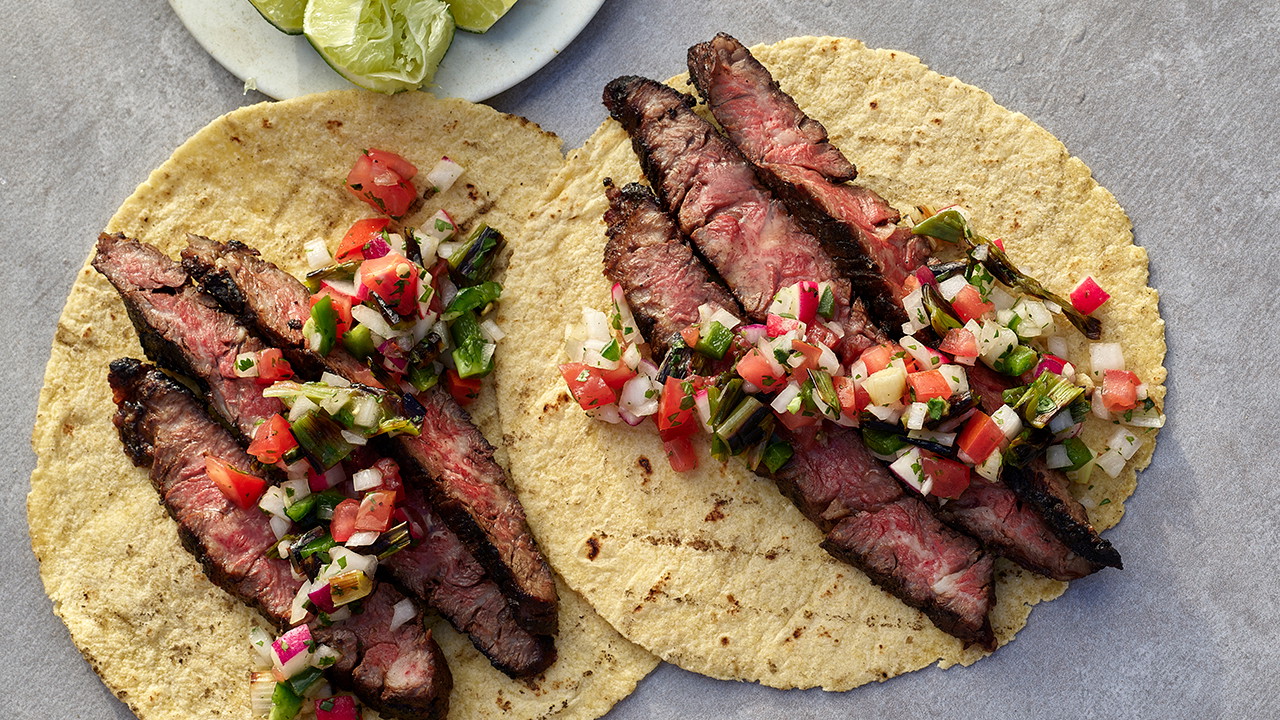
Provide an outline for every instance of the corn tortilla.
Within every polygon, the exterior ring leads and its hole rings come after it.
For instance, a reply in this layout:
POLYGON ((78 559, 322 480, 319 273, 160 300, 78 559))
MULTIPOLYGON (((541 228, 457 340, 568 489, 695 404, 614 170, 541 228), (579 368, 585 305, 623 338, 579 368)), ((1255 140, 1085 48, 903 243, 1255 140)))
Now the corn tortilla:
MULTIPOLYGON (((257 615, 207 581, 192 557, 184 550, 144 471, 128 463, 110 419, 114 409, 106 379, 108 361, 121 356, 144 357, 117 293, 86 264, 78 275, 58 325, 41 395, 33 442, 38 458, 27 506, 32 540, 47 591, 74 641, 106 683, 141 719, 249 718, 247 633, 257 615)), ((473 104, 415 93, 390 98, 360 91, 344 91, 239 109, 215 121, 183 145, 125 202, 106 229, 153 243, 175 257, 187 232, 246 242, 289 271, 304 269, 303 243, 320 236, 333 246, 353 221, 374 213, 343 190, 344 176, 363 147, 398 152, 425 171, 445 153, 467 169, 453 189, 429 201, 408 223, 422 222, 442 206, 465 226, 480 218, 505 232, 514 245, 549 176, 563 165, 558 139, 528 121, 473 104)), ((562 583, 557 663, 543 675, 519 682, 502 675, 444 621, 434 620, 434 632, 454 673, 451 718, 596 718, 626 696, 658 660, 625 640, 562 583)), ((475 407, 477 420, 492 440, 499 440, 492 390, 488 390, 475 407)))
MULTIPOLYGON (((845 690, 930 665, 971 664, 983 655, 938 630, 926 619, 820 549, 821 534, 773 486, 732 461, 725 466, 701 452, 701 468, 683 475, 671 472, 656 432, 648 424, 634 428, 589 420, 571 399, 555 365, 565 361, 561 342, 566 324, 581 322, 581 307, 606 308, 609 287, 602 274, 604 178, 623 184, 643 177, 627 135, 610 119, 568 161, 549 187, 544 211, 529 225, 526 240, 514 251, 499 321, 507 334, 498 371, 499 402, 514 477, 532 526, 560 575, 624 636, 671 663, 716 678, 756 681, 773 687, 845 690)), ((1014 262, 1062 294, 1089 273, 1113 296, 1099 311, 1106 341, 1121 341, 1128 366, 1150 384, 1152 398, 1163 399, 1165 345, 1156 292, 1147 286, 1147 253, 1133 244, 1130 221, 1115 199, 1059 141, 1022 114, 1005 109, 980 89, 935 73, 908 53, 869 49, 857 41, 832 38, 795 38, 752 50, 807 112, 825 124, 833 140, 860 169, 859 180, 900 209, 959 204, 969 209, 980 233, 1003 238, 1014 262)), ((1061 595, 1067 584, 1039 577, 1001 559, 996 566, 998 600, 990 619, 1002 645, 1024 626, 1033 605, 1061 595)), ((1135 485, 1135 471, 1150 463, 1155 432, 1142 433, 1142 448, 1117 479, 1097 470, 1089 487, 1076 486, 1097 528, 1115 526, 1135 485)), ((1113 427, 1093 421, 1083 438, 1101 449, 1113 427)), ((1071 333, 1072 357, 1087 357, 1084 338, 1071 333)), ((683 75, 670 84, 688 92, 683 75)))

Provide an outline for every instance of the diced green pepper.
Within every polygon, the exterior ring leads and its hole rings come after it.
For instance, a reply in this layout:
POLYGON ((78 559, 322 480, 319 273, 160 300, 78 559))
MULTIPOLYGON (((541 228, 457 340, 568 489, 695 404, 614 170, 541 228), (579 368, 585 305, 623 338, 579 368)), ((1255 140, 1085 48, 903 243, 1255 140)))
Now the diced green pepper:
POLYGON ((1016 377, 1021 375, 1034 367, 1040 357, 1033 348, 1020 344, 1013 347, 996 361, 994 368, 997 372, 1016 377))
POLYGON ((436 385, 439 380, 439 376, 435 369, 434 364, 428 363, 421 366, 414 366, 410 368, 406 378, 417 391, 422 392, 427 390, 436 385))
POLYGON ((317 667, 309 666, 290 678, 287 682, 291 689, 299 696, 305 694, 308 689, 323 677, 323 670, 317 667))
POLYGON ((794 454, 794 450, 788 443, 781 441, 774 441, 765 449, 762 461, 770 473, 775 473, 779 470, 791 459, 794 454))
POLYGON ((831 320, 834 315, 834 292, 828 284, 824 289, 820 298, 817 313, 825 319, 831 320))
POLYGON ((493 370, 493 355, 485 352, 486 341, 473 312, 467 311, 458 316, 449 326, 456 347, 452 354, 457 372, 461 378, 482 377, 487 375, 493 370))
POLYGON ((706 333, 700 336, 695 346, 695 350, 714 359, 721 359, 732 343, 733 337, 732 332, 727 329, 718 321, 712 321, 706 333))
POLYGON ((460 288, 454 298, 445 309, 442 316, 443 320, 448 321, 469 310, 480 310, 500 298, 503 289, 500 283, 489 281, 468 287, 460 288))
MULTIPOLYGON (((337 315, 330 296, 326 295, 320 297, 311 307, 309 324, 319 340, 318 346, 310 349, 323 356, 328 355, 337 339, 337 315)), ((306 327, 303 328, 304 335, 308 335, 306 327)))
POLYGON ((357 325, 342 335, 343 345, 352 356, 362 360, 373 354, 375 348, 370 329, 365 325, 357 325))
POLYGON ((303 699, 286 683, 278 682, 272 695, 272 707, 268 720, 291 720, 297 716, 301 709, 303 699))

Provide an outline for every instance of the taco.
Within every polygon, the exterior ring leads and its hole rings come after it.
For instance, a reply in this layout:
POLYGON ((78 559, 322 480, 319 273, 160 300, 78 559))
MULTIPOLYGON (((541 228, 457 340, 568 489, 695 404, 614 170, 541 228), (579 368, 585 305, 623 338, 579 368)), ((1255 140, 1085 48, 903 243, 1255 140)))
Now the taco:
MULTIPOLYGON (((118 295, 106 279, 86 263, 72 289, 59 324, 44 383, 33 441, 38 460, 27 505, 32 541, 46 589, 75 642, 105 682, 140 718, 249 717, 248 632, 262 618, 206 579, 159 501, 145 470, 130 464, 111 419, 116 410, 107 381, 107 363, 121 357, 142 357, 143 350, 118 295)), ((549 176, 563 165, 557 138, 528 121, 468 103, 419 94, 385 98, 351 90, 244 108, 220 118, 191 138, 124 203, 105 229, 150 243, 173 259, 188 242, 188 233, 251 243, 265 259, 295 273, 305 271, 304 244, 318 237, 331 242, 369 210, 343 190, 342 181, 354 158, 368 147, 392 147, 419 164, 447 154, 467 168, 462 182, 430 199, 405 222, 422 222, 440 207, 448 208, 460 225, 482 221, 505 230, 515 243, 549 176)), ((658 660, 622 638, 575 593, 559 583, 559 631, 555 641, 556 662, 541 673, 515 680, 499 671, 447 622, 432 618, 429 628, 453 674, 450 717, 484 717, 497 708, 515 717, 596 717, 627 695, 658 660)), ((118 393, 144 381, 185 402, 182 388, 133 364, 115 366, 118 393)), ((486 389, 471 408, 478 427, 496 443, 500 436, 492 389, 486 389)), ((129 250, 124 240, 106 237, 102 247, 129 250)), ((226 432, 206 421, 210 433, 226 432)))
MULTIPOLYGON (((1037 572, 987 553, 995 538, 983 538, 983 549, 954 539, 955 578, 973 578, 972 614, 959 614, 912 596, 890 562, 865 562, 876 581, 854 568, 858 538, 835 522, 819 530, 823 508, 806 507, 804 492, 776 477, 801 508, 734 458, 725 464, 708 459, 705 437, 691 441, 701 460, 693 471, 674 473, 653 427, 598 422, 584 414, 569 389, 549 342, 583 319, 583 308, 608 308, 609 286, 599 264, 621 265, 612 236, 642 210, 645 180, 668 203, 740 171, 725 168, 732 152, 706 160, 721 176, 688 180, 699 171, 674 167, 689 153, 715 153, 715 131, 693 130, 646 154, 641 146, 661 144, 660 134, 696 124, 680 100, 638 78, 619 78, 607 88, 605 102, 622 122, 606 121, 553 179, 545 208, 528 226, 528 241, 514 251, 500 320, 510 331, 499 376, 499 402, 514 481, 553 568, 623 635, 667 661, 712 677, 755 681, 779 688, 808 687, 843 690, 933 664, 970 664, 1016 635, 1035 604, 1064 593, 1067 583, 1044 576, 1076 577, 1119 562, 1119 555, 1093 531, 1115 526, 1154 448, 1154 428, 1135 433, 1128 461, 1073 485, 1064 499, 1037 487, 1035 466, 1017 474, 1028 498, 1040 493, 1045 515, 1060 511, 1070 564, 1037 572), (646 112, 655 122, 654 138, 642 138, 646 112), (984 585, 994 584, 994 606, 984 606, 984 585)), ((857 184, 888 203, 866 232, 898 233, 894 209, 961 206, 984 235, 1000 237, 1010 259, 1049 289, 1063 295, 1089 274, 1112 295, 1093 315, 1106 343, 1120 343, 1127 369, 1143 379, 1153 404, 1162 401, 1164 340, 1155 291, 1147 286, 1147 254, 1132 243, 1131 225, 1117 202, 1055 138, 1024 116, 1000 107, 983 91, 933 72, 911 55, 835 38, 797 38, 751 50, 798 106, 822 125, 797 124, 812 144, 831 143, 858 166, 857 184)), ((849 302, 852 296, 891 277, 854 277, 865 249, 833 254, 822 232, 780 230, 781 220, 769 227, 788 240, 769 247, 807 262, 825 252, 832 258, 822 276, 786 280, 816 280, 813 301, 827 287, 845 328, 903 319, 891 304, 849 302)), ((762 318, 778 286, 753 289, 760 274, 750 263, 725 268, 712 234, 725 228, 702 220, 706 206, 682 207, 675 218, 706 257, 735 293, 717 305, 762 318)), ((697 315, 697 300, 678 308, 643 281, 625 292, 645 330, 667 326, 660 308, 697 315)), ((675 268, 685 261, 674 252, 655 264, 671 287, 707 289, 702 298, 716 298, 712 279, 675 268)), ((835 433, 822 447, 835 458, 806 457, 807 465, 844 468, 863 443, 835 433)), ((893 501, 908 525, 929 526, 939 544, 951 536, 909 493, 893 501)), ((796 156, 783 149, 776 167, 764 151, 754 158, 760 175, 798 187, 783 165, 796 156)), ((1085 422, 1080 439, 1091 447, 1106 448, 1116 426, 1097 419, 1085 422)), ((855 359, 869 344, 843 334, 830 347, 855 359)), ((1064 333, 1067 357, 1089 357, 1086 337, 1064 333)), ((776 275, 795 268, 786 259, 752 256, 776 275)), ((709 204, 735 202, 747 193, 719 192, 709 204)), ((956 504, 934 508, 958 523, 956 504)), ((821 167, 828 178, 848 179, 830 164, 821 167)), ((667 83, 680 91, 688 88, 683 75, 667 83)), ((957 210, 934 217, 962 218, 957 210)))

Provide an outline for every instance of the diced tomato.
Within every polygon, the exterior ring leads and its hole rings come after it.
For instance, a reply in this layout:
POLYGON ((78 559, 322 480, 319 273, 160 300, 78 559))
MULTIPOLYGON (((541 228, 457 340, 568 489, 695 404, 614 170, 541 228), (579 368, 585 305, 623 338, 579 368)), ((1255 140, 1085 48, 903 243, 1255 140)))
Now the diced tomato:
POLYGON ((269 348, 259 353, 259 370, 258 383, 268 385, 278 381, 287 380, 293 377, 294 373, 288 361, 284 359, 281 351, 277 348, 269 348))
MULTIPOLYGON (((903 296, 910 294, 921 287, 921 282, 915 274, 909 274, 903 281, 899 294, 903 296)), ((928 271, 931 278, 932 276, 932 271, 928 271)))
POLYGON ((338 247, 334 260, 340 263, 355 260, 361 260, 365 258, 364 249, 367 244, 376 239, 380 239, 390 222, 388 218, 370 218, 360 220, 353 224, 344 236, 338 247))
POLYGON ((358 158, 348 175, 347 184, 348 190, 377 210, 393 218, 399 218, 405 215, 417 198, 417 190, 410 181, 417 173, 417 168, 396 154, 379 150, 368 150, 358 158))
POLYGON ((337 318, 336 324, 337 334, 339 338, 345 333, 350 330, 353 322, 351 310, 354 303, 352 298, 329 287, 323 286, 320 291, 311 297, 310 303, 313 307, 322 297, 329 297, 337 318))
POLYGON ((768 314, 766 325, 766 334, 770 337, 779 337, 793 330, 799 329, 800 323, 797 319, 785 318, 775 314, 768 314))
POLYGON ((289 422, 280 414, 275 414, 256 428, 252 441, 248 448, 248 453, 257 458, 260 462, 270 465, 279 462, 287 452, 298 446, 296 439, 292 435, 289 422))
POLYGON ((619 391, 627 381, 639 374, 634 370, 627 366, 625 362, 619 362, 617 368, 612 370, 607 370, 601 369, 599 372, 606 385, 614 390, 619 391))
POLYGON ((1110 295, 1101 288, 1091 276, 1087 276, 1070 294, 1070 299, 1074 308, 1080 312, 1087 315, 1094 311, 1109 299, 1110 295))
POLYGON ((808 325, 805 338, 810 343, 815 345, 820 344, 827 346, 829 348, 835 348, 840 341, 840 337, 835 334, 835 332, 820 322, 815 322, 808 325))
POLYGON ((242 472, 223 460, 212 456, 205 456, 205 468, 208 476, 229 500, 242 509, 249 509, 255 506, 265 491, 266 483, 264 479, 242 472))
POLYGON ((700 337, 700 328, 696 325, 691 325, 684 328, 680 331, 680 335, 687 346, 692 348, 696 345, 700 337))
POLYGON ((397 253, 391 253, 383 257, 365 261, 360 267, 361 283, 372 293, 377 295, 397 313, 403 316, 413 316, 418 308, 419 280, 417 268, 410 260, 397 253))
POLYGON ((926 402, 933 398, 948 398, 952 395, 950 386, 946 379, 939 370, 930 370, 922 372, 912 373, 907 376, 907 380, 914 402, 926 402))
POLYGON ((388 490, 377 490, 366 493, 359 505, 354 525, 355 531, 365 531, 384 532, 390 527, 392 514, 395 506, 395 492, 388 490))
POLYGON ((851 416, 855 416, 865 408, 870 402, 870 398, 867 392, 860 386, 856 385, 852 379, 842 376, 832 377, 834 387, 840 402, 842 411, 851 416))
POLYGON ((866 366, 868 375, 873 374, 887 367, 894 358, 904 356, 904 351, 896 345, 891 343, 885 343, 866 349, 859 358, 866 366))
POLYGON ((951 301, 952 306, 963 323, 973 320, 977 320, 987 313, 994 311, 994 303, 982 301, 981 295, 977 288, 967 283, 951 301))
POLYGON ((360 716, 353 696, 346 695, 322 698, 317 698, 314 702, 316 720, 352 720, 360 716))
POLYGON ((962 463, 925 452, 921 452, 921 456, 924 475, 933 481, 930 493, 938 497, 954 499, 959 497, 966 490, 970 483, 970 468, 962 463))
POLYGON ((1102 402, 1105 409, 1111 412, 1121 412, 1134 409, 1137 404, 1136 388, 1140 382, 1136 375, 1130 372, 1121 370, 1106 370, 1102 388, 1102 402))
POLYGON ((585 411, 611 404, 617 401, 617 394, 605 381, 599 369, 580 363, 569 363, 558 366, 574 398, 585 411))
POLYGON ((1006 438, 1002 429, 991 417, 980 411, 976 411, 966 423, 957 441, 957 447, 963 452, 976 464, 984 461, 997 449, 1006 438))
POLYGON ((373 469, 378 470, 382 476, 380 487, 385 490, 393 492, 395 496, 394 500, 397 505, 401 504, 405 499, 405 492, 399 466, 392 458, 380 458, 372 465, 373 469))
POLYGON ((673 470, 677 472, 684 472, 698 468, 698 457, 690 437, 678 437, 663 442, 667 458, 673 470))
POLYGON ((361 502, 348 498, 339 503, 334 509, 331 525, 331 535, 336 542, 346 542, 355 531, 355 525, 361 502))
POLYGON ((449 367, 445 376, 445 384, 450 393, 461 406, 467 406, 479 397, 482 377, 461 378, 455 369, 449 367))
POLYGON ((800 365, 794 368, 793 373, 799 378, 803 379, 808 377, 808 371, 818 369, 821 355, 821 349, 815 345, 798 340, 793 340, 791 344, 793 351, 801 353, 804 358, 800 365))
POLYGON ((701 426, 700 422, 694 417, 695 409, 694 395, 699 385, 692 378, 682 379, 667 377, 658 409, 657 420, 660 436, 665 441, 688 437, 696 432, 701 426))
POLYGON ((766 393, 770 393, 781 389, 786 383, 785 373, 776 375, 776 367, 756 348, 751 348, 736 365, 736 371, 744 380, 756 386, 766 393))

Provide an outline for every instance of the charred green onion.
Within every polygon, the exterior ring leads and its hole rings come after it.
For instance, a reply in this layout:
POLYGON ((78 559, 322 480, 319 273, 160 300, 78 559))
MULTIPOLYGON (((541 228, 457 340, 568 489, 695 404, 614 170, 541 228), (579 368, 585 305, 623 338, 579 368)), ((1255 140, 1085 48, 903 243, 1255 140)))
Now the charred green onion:
POLYGON ((354 446, 343 437, 342 428, 327 416, 317 410, 309 410, 292 423, 291 430, 300 445, 320 470, 326 470, 337 464, 354 450, 354 446))
POLYGON ((472 232, 462 247, 457 250, 448 260, 460 287, 466 287, 480 283, 487 279, 492 269, 493 263, 504 241, 503 236, 497 231, 481 223, 472 232))

